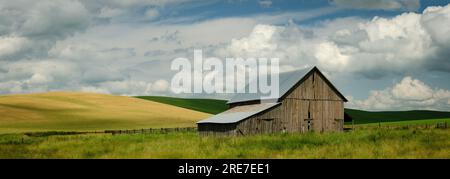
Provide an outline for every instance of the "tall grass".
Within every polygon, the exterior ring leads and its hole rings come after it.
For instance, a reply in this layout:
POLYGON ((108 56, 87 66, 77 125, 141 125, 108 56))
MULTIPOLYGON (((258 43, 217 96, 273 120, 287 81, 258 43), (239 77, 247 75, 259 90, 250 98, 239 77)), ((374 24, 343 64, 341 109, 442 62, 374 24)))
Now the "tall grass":
POLYGON ((450 158, 450 129, 408 129, 402 130, 372 129, 341 133, 335 133, 281 134, 261 135, 241 137, 200 137, 194 132, 176 132, 165 134, 144 134, 112 135, 102 134, 40 137, 30 137, 18 134, 0 135, 0 158, 450 158))

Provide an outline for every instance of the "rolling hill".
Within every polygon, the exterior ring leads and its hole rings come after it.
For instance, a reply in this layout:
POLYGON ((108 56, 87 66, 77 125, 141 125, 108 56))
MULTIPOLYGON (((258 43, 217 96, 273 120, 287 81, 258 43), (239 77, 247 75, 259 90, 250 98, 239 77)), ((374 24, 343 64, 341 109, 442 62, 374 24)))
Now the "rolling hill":
POLYGON ((4 95, 0 96, 0 133, 40 131, 85 131, 115 129, 132 129, 149 128, 172 127, 183 127, 194 126, 197 121, 210 116, 210 114, 191 110, 184 108, 131 97, 89 93, 65 92, 48 92, 50 93, 30 94, 4 95))
MULTIPOLYGON (((380 122, 394 122, 403 121, 420 120, 437 119, 450 118, 450 112, 432 111, 423 110, 403 111, 385 111, 375 112, 352 109, 347 109, 346 107, 345 112, 348 114, 355 120, 355 124, 377 123, 380 122)), ((216 114, 221 112, 227 109, 226 100, 204 99, 199 99, 177 98, 172 97, 150 96, 139 96, 138 98, 154 101, 177 106, 189 109, 196 110, 212 114, 216 114)))

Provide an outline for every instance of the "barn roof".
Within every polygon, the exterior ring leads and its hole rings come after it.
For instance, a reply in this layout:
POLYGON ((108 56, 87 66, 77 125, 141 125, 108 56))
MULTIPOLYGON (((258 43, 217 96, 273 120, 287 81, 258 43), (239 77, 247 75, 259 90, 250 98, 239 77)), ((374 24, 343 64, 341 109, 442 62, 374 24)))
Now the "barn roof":
POLYGON ((254 115, 269 109, 276 106, 280 104, 281 103, 264 103, 260 104, 256 104, 235 107, 223 112, 218 114, 211 117, 198 122, 196 123, 235 123, 248 118, 254 115))
MULTIPOLYGON (((305 80, 308 75, 314 71, 316 71, 323 77, 325 82, 346 102, 348 101, 320 71, 317 67, 308 68, 289 72, 281 73, 279 75, 279 94, 277 100, 285 96, 292 89, 297 85, 301 83, 305 80)), ((258 93, 239 93, 232 97, 227 103, 229 104, 241 102, 250 101, 261 100, 261 96, 266 96, 258 91, 258 93)), ((257 80, 255 80, 246 85, 245 89, 247 92, 250 85, 258 84, 257 80)))

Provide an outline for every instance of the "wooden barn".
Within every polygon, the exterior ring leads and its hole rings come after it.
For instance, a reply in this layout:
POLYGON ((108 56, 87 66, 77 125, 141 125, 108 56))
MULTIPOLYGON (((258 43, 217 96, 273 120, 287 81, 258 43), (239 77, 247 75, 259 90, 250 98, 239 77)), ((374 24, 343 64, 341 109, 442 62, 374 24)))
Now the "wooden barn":
POLYGON ((261 100, 261 94, 255 93, 244 93, 235 95, 232 99, 228 101, 229 109, 221 113, 201 121, 197 122, 199 132, 201 136, 214 135, 227 135, 234 136, 281 132, 298 132, 302 133, 310 131, 317 131, 321 132, 330 131, 342 131, 344 122, 344 102, 348 101, 321 72, 317 67, 312 67, 314 68, 284 73, 279 74, 279 94, 278 98, 270 100, 261 100))

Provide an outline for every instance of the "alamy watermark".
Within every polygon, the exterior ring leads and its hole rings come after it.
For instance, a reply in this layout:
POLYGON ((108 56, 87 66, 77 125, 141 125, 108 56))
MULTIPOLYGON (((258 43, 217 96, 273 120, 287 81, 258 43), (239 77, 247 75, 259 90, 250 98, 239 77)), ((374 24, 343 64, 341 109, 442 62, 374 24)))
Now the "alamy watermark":
POLYGON ((214 93, 253 93, 262 94, 258 97, 262 99, 271 99, 279 97, 279 58, 265 58, 261 57, 257 58, 225 58, 224 61, 216 57, 209 57, 204 59, 202 50, 194 50, 193 59, 192 61, 187 58, 177 58, 172 61, 171 70, 178 71, 173 77, 171 81, 171 90, 175 93, 205 93, 209 94, 214 93))

